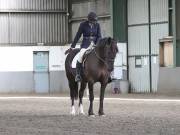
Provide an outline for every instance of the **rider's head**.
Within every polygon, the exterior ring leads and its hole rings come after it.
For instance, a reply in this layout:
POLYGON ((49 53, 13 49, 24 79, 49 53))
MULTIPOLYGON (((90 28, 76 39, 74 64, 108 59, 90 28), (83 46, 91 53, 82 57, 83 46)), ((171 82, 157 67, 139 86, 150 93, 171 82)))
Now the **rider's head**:
POLYGON ((89 22, 94 24, 95 23, 96 23, 98 18, 97 17, 96 13, 92 12, 91 11, 88 15, 88 17, 87 17, 89 22))

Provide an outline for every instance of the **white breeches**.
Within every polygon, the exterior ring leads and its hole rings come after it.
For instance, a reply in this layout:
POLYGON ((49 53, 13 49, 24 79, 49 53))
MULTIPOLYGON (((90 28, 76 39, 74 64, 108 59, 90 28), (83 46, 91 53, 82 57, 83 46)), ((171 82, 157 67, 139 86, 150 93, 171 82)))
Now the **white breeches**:
POLYGON ((83 56, 85 52, 87 49, 83 48, 82 48, 79 53, 78 56, 78 62, 81 63, 82 63, 83 56))
POLYGON ((90 45, 87 49, 83 48, 81 49, 78 55, 78 62, 81 63, 82 63, 83 56, 86 50, 93 48, 94 44, 92 41, 90 45))

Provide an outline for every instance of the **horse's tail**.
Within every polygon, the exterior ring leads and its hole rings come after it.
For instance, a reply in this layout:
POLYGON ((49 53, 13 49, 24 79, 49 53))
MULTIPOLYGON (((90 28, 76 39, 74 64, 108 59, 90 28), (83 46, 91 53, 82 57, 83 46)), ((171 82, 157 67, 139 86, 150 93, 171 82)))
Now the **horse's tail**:
POLYGON ((71 66, 72 61, 75 56, 79 51, 81 49, 74 49, 71 53, 70 52, 66 58, 65 65, 66 75, 68 79, 69 83, 70 93, 71 98, 76 99, 78 99, 78 84, 79 83, 75 82, 75 77, 76 73, 74 68, 73 70, 71 66))
POLYGON ((70 93, 71 99, 73 99, 77 100, 78 98, 78 83, 73 81, 69 81, 70 93))

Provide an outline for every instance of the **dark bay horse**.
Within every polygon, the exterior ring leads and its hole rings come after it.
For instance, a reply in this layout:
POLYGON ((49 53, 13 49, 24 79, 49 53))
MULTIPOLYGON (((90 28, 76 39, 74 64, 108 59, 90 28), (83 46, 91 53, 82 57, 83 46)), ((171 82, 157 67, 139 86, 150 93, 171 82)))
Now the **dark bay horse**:
POLYGON ((90 116, 94 115, 93 110, 93 102, 94 98, 93 87, 94 83, 99 82, 100 82, 101 86, 100 91, 100 100, 99 111, 99 115, 104 115, 103 106, 104 95, 105 89, 109 81, 110 75, 110 74, 113 70, 114 66, 114 60, 118 51, 117 44, 115 40, 110 37, 105 37, 107 38, 100 39, 95 48, 87 55, 85 55, 84 64, 83 69, 81 73, 82 79, 80 86, 79 93, 78 90, 78 84, 75 80, 75 70, 71 66, 73 59, 80 49, 74 49, 70 52, 66 58, 65 63, 66 77, 67 75, 70 91, 70 95, 72 102, 71 114, 75 115, 75 111, 74 102, 75 99, 78 99, 78 92, 79 94, 79 103, 80 113, 84 114, 83 110, 82 103, 83 94, 87 84, 88 84, 89 92, 89 96, 90 104, 88 113, 90 116))

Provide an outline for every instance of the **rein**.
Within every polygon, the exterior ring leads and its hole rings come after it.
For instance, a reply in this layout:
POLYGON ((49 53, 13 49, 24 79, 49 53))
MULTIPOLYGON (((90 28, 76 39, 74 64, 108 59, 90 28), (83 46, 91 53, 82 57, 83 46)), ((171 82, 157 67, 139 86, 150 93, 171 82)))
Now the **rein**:
MULTIPOLYGON (((107 61, 106 61, 98 55, 96 51, 95 52, 95 48, 93 49, 96 57, 98 59, 101 61, 108 67, 107 61)), ((108 61, 110 61, 114 62, 114 59, 108 59, 108 61)), ((105 59, 106 59, 106 58, 105 57, 105 59)))

